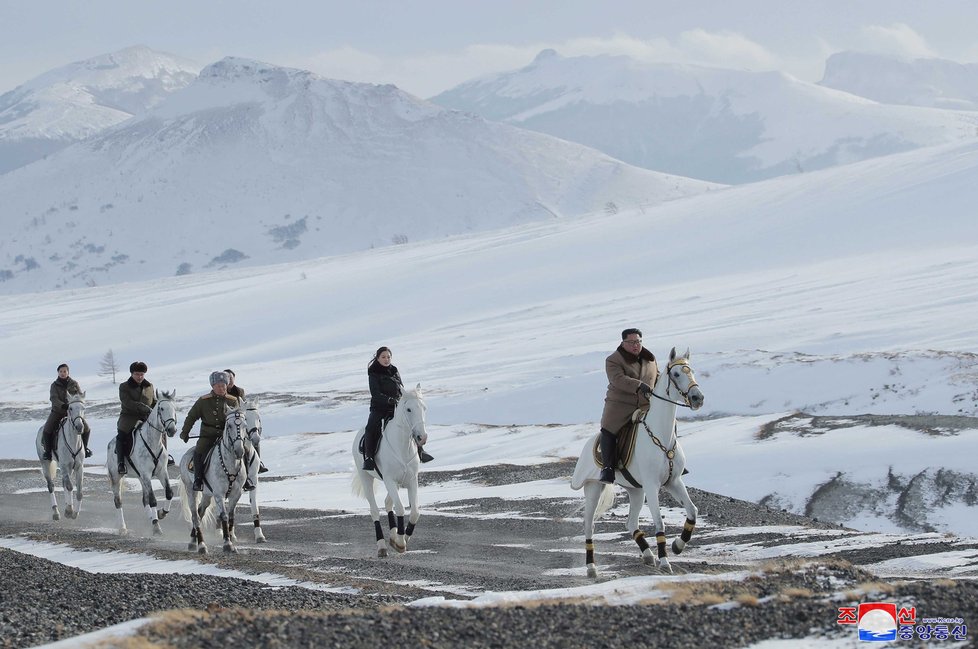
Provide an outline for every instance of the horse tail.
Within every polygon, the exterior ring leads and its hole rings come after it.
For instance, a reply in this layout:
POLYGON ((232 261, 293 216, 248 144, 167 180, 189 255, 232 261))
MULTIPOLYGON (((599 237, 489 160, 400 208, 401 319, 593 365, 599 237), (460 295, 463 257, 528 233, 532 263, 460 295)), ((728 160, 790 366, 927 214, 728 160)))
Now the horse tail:
MULTIPOLYGON (((181 512, 185 522, 190 523, 192 522, 192 515, 190 507, 190 501, 193 497, 193 493, 190 489, 189 490, 181 475, 181 480, 179 481, 180 489, 181 512)), ((183 470, 182 465, 181 467, 181 473, 183 470)))
POLYGON ((353 476, 351 482, 351 490, 354 496, 360 497, 364 497, 364 490, 363 483, 361 478, 359 469, 355 468, 353 472, 353 476))
POLYGON ((597 504, 595 512, 595 518, 599 518, 613 506, 615 499, 613 485, 609 484, 603 484, 602 489, 597 504))

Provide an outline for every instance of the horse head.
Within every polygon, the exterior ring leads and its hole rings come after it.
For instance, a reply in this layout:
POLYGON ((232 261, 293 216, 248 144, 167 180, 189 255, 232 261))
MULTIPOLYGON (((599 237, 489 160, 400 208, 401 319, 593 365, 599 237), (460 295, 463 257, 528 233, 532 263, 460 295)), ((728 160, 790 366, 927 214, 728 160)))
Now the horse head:
POLYGON ((245 416, 240 407, 231 408, 225 405, 225 426, 223 434, 223 440, 226 445, 231 448, 236 460, 240 460, 244 455, 244 440, 242 436, 242 432, 245 428, 245 416))
POLYGON ((67 417, 71 425, 78 433, 82 433, 84 429, 85 392, 68 393, 68 410, 67 417))
POLYGON ((156 396, 157 402, 155 407, 158 426, 168 437, 172 437, 177 433, 176 418, 176 410, 174 401, 176 393, 175 390, 165 391, 156 390, 156 396))
POLYGON ((693 370, 689 363, 690 352, 688 348, 683 356, 677 356, 676 348, 672 347, 666 370, 669 382, 669 387, 667 391, 675 388, 691 409, 696 410, 703 406, 705 398, 696 381, 693 370))
POLYGON ((245 423, 247 435, 252 444, 257 444, 261 441, 262 427, 261 417, 259 411, 259 400, 256 398, 251 401, 242 400, 240 406, 244 408, 245 418, 245 423))
POLYGON ((400 417, 405 420, 413 438, 417 444, 422 445, 427 444, 427 436, 425 419, 426 409, 422 394, 420 382, 415 389, 404 392, 395 409, 395 417, 400 417))

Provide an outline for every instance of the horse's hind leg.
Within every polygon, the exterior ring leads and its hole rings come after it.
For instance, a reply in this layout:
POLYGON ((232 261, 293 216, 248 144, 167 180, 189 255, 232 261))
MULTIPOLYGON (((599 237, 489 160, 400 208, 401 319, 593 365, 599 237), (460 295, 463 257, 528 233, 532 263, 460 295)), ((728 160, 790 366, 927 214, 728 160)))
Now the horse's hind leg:
POLYGON ((639 524, 639 518, 642 506, 644 503, 644 489, 634 488, 626 489, 629 500, 629 512, 627 522, 627 529, 631 534, 633 539, 638 546, 642 555, 642 559, 645 564, 655 566, 657 562, 654 554, 651 549, 639 524))
POLYGON ((119 521, 119 534, 124 536, 128 534, 128 530, 125 522, 122 504, 122 477, 116 474, 115 469, 109 467, 108 474, 113 495, 113 502, 117 512, 119 521))
POLYGON ((228 508, 223 497, 215 497, 215 502, 218 508, 221 524, 224 542, 223 551, 230 553, 236 553, 237 551, 232 542, 230 536, 230 517, 228 508))
POLYGON ((586 555, 585 559, 588 577, 596 578, 598 575, 594 554, 594 546, 593 539, 595 515, 599 499, 603 489, 603 484, 596 481, 586 481, 583 488, 585 499, 584 522, 583 530, 584 534, 586 555))
POLYGON ((200 527, 201 527, 201 512, 198 500, 198 492, 193 491, 188 483, 184 481, 184 493, 186 498, 189 498, 188 506, 191 516, 191 539, 188 545, 188 550, 195 551, 202 554, 206 554, 207 550, 200 527))
POLYGON ((43 476, 49 493, 52 510, 52 520, 60 520, 61 516, 56 494, 54 480, 56 469, 53 461, 40 460, 42 476, 43 476))
POLYGON ((409 504, 411 511, 407 524, 404 530, 404 542, 406 547, 407 542, 412 536, 416 525, 420 517, 420 511, 418 499, 418 482, 416 474, 414 479, 410 482, 407 489, 409 504))
MULTIPOLYGON (((370 474, 360 471, 360 476, 363 494, 367 500, 370 508, 371 518, 374 526, 377 548, 377 556, 381 558, 387 557, 387 552, 386 539, 380 521, 379 512, 379 508, 376 501, 376 496, 374 488, 374 479, 370 474)), ((393 520, 393 514, 389 512, 389 520, 393 520)))
POLYGON ((680 554, 690 540, 696 523, 698 510, 691 500, 686 487, 681 478, 677 478, 671 483, 666 485, 667 491, 678 501, 682 503, 686 512, 686 518, 681 535, 672 542, 672 549, 674 554, 680 554))
POLYGON ((151 480, 151 476, 145 474, 140 479, 143 496, 142 500, 144 509, 153 529, 153 534, 158 536, 164 534, 160 526, 156 509, 157 502, 151 480))
POLYGON ((164 491, 165 500, 162 507, 157 510, 158 520, 162 520, 169 514, 174 496, 174 491, 169 481, 169 477, 164 466, 159 477, 162 484, 164 491))

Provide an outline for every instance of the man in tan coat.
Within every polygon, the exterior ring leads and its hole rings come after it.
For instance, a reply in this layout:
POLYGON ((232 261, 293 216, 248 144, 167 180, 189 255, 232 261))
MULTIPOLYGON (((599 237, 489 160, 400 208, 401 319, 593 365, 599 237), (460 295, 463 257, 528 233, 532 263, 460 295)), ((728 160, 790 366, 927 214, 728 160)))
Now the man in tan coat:
POLYGON ((600 442, 603 465, 599 481, 610 484, 614 483, 617 460, 616 436, 623 428, 631 423, 631 417, 636 409, 648 409, 653 386, 658 376, 658 369, 654 355, 642 347, 642 332, 634 327, 621 332, 622 343, 606 360, 606 371, 609 381, 601 423, 601 438, 600 442))

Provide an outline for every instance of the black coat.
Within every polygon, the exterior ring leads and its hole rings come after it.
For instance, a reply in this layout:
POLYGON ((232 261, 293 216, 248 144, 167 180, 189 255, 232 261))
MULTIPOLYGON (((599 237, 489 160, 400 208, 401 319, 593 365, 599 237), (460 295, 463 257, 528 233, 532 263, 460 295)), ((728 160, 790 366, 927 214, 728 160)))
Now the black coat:
POLYGON ((368 368, 368 377, 371 396, 370 411, 381 413, 386 417, 393 416, 394 408, 402 393, 403 384, 396 366, 392 365, 385 367, 377 362, 373 362, 368 368))

